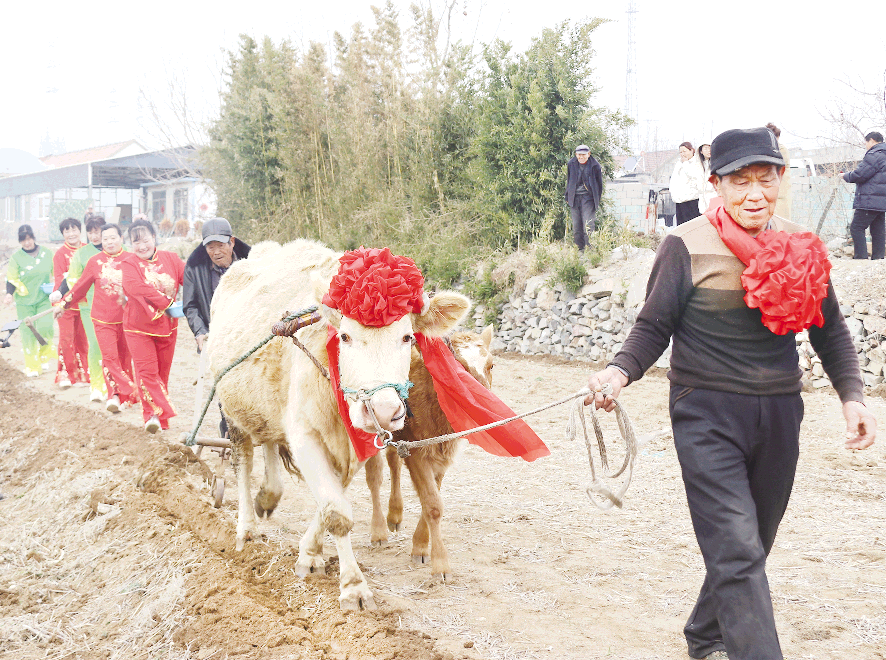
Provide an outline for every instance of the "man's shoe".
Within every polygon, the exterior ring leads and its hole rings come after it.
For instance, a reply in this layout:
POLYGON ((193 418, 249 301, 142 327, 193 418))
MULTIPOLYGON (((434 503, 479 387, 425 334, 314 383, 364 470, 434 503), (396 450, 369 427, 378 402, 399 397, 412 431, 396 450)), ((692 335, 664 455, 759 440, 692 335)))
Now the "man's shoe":
POLYGON ((145 431, 149 433, 154 434, 160 431, 161 427, 159 419, 155 416, 153 416, 145 423, 145 431))
POLYGON ((705 656, 702 660, 728 660, 728 656, 725 650, 717 650, 705 656))
POLYGON ((58 387, 63 390, 65 390, 71 387, 72 385, 71 381, 67 379, 62 380, 58 382, 58 387))
POLYGON ((90 402, 101 402, 105 398, 103 394, 100 390, 96 389, 92 389, 90 397, 90 402))
POLYGON ((119 397, 115 395, 107 400, 106 406, 106 410, 112 413, 116 413, 120 412, 120 402, 119 397))

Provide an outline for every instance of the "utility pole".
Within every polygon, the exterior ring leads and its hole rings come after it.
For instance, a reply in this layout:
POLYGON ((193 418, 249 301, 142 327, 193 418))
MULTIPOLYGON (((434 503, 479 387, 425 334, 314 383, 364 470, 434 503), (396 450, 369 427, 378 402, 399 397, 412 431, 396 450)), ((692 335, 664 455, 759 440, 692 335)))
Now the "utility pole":
POLYGON ((637 123, 628 131, 628 145, 631 150, 639 149, 637 136, 639 124, 637 85, 636 43, 635 38, 635 24, 637 11, 636 0, 629 0, 626 12, 628 16, 628 33, 626 79, 624 113, 637 123))

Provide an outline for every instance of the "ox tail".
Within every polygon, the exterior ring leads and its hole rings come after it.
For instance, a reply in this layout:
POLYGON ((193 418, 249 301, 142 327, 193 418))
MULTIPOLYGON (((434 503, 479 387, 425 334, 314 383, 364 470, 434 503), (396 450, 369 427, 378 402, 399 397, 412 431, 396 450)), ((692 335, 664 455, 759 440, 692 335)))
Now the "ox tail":
POLYGON ((300 471, 294 462, 293 457, 288 447, 284 444, 278 444, 277 446, 284 468, 291 474, 295 475, 300 479, 304 479, 300 471))

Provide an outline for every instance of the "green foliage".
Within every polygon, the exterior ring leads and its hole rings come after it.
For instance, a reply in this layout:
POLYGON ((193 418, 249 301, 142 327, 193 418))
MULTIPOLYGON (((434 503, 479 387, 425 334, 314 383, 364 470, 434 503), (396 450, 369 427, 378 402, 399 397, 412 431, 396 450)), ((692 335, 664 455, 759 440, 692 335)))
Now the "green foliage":
POLYGON ((497 41, 485 50, 484 56, 489 71, 483 83, 479 106, 479 129, 473 148, 483 166, 481 172, 489 209, 499 209, 508 215, 508 237, 514 246, 536 239, 548 240, 565 232, 567 210, 562 198, 565 187, 565 165, 579 141, 587 144, 606 170, 612 171, 612 148, 617 144, 617 130, 629 121, 619 114, 589 108, 590 100, 596 90, 592 83, 592 57, 591 34, 606 20, 593 19, 573 25, 566 21, 551 29, 545 29, 524 54, 514 56, 508 43, 497 41))
POLYGON ((509 297, 509 291, 513 284, 510 277, 507 286, 497 283, 493 279, 492 274, 495 269, 495 264, 491 263, 484 271, 480 278, 471 280, 466 284, 465 291, 477 304, 485 307, 483 325, 494 323, 501 312, 502 307, 509 297))
POLYGON ((570 291, 575 293, 584 286, 588 273, 586 268, 582 260, 581 254, 577 248, 571 248, 563 253, 555 263, 553 275, 551 282, 553 284, 561 283, 570 291))
POLYGON ((651 238, 643 234, 638 234, 627 227, 611 212, 611 204, 605 196, 597 213, 597 229, 590 237, 589 244, 586 252, 587 258, 592 267, 600 265, 612 252, 617 247, 623 245, 630 245, 636 247, 653 248, 654 244, 651 238))
POLYGON ((587 143, 607 172, 612 168, 612 154, 628 120, 618 113, 593 107, 592 35, 602 18, 545 29, 525 53, 516 54, 500 40, 486 47, 480 60, 468 45, 448 42, 446 15, 436 16, 429 5, 411 5, 404 28, 391 0, 373 9, 373 25, 355 24, 348 36, 334 33, 331 58, 324 44, 310 43, 303 48, 242 35, 237 50, 228 53, 219 115, 209 126, 210 142, 201 152, 205 174, 215 185, 220 213, 231 220, 237 234, 247 240, 313 238, 339 249, 384 245, 416 259, 429 281, 444 287, 461 281, 477 260, 493 250, 564 237, 569 213, 564 201, 565 165, 576 143, 587 143))

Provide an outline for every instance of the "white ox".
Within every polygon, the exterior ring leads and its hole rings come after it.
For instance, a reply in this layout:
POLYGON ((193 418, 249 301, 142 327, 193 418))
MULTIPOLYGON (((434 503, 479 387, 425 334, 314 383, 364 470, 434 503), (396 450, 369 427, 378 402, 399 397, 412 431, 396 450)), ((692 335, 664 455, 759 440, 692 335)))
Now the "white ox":
MULTIPOLYGON (((354 514, 344 491, 361 467, 341 419, 331 386, 310 359, 287 338, 275 338, 230 372, 218 384, 217 393, 230 426, 239 502, 236 543, 238 552, 255 531, 256 517, 271 515, 283 495, 282 469, 301 474, 317 503, 317 513, 300 541, 297 565, 301 576, 324 569, 322 550, 325 530, 334 536, 340 563, 340 602, 342 609, 375 608, 373 597, 354 556, 350 538, 354 514), (262 445, 266 475, 252 506, 250 488, 254 445, 262 445)), ((265 242, 254 247, 249 259, 235 262, 222 279, 212 301, 211 338, 208 348, 212 373, 218 373, 266 336, 285 311, 293 312, 318 304, 339 267, 338 254, 313 241, 300 240, 281 246, 265 242)), ((414 331, 437 337, 451 330, 466 314, 471 303, 462 295, 444 291, 433 298, 423 315, 409 314, 385 327, 366 327, 323 306, 324 319, 336 327, 340 340, 340 374, 343 387, 368 390, 382 384, 407 382, 414 331)), ((395 389, 385 388, 374 393, 370 402, 381 426, 390 431, 402 429, 406 410, 395 389)), ((301 329, 296 336, 326 368, 328 364, 326 321, 301 329)), ((349 415, 354 427, 373 433, 376 429, 363 402, 349 401, 349 415)))

